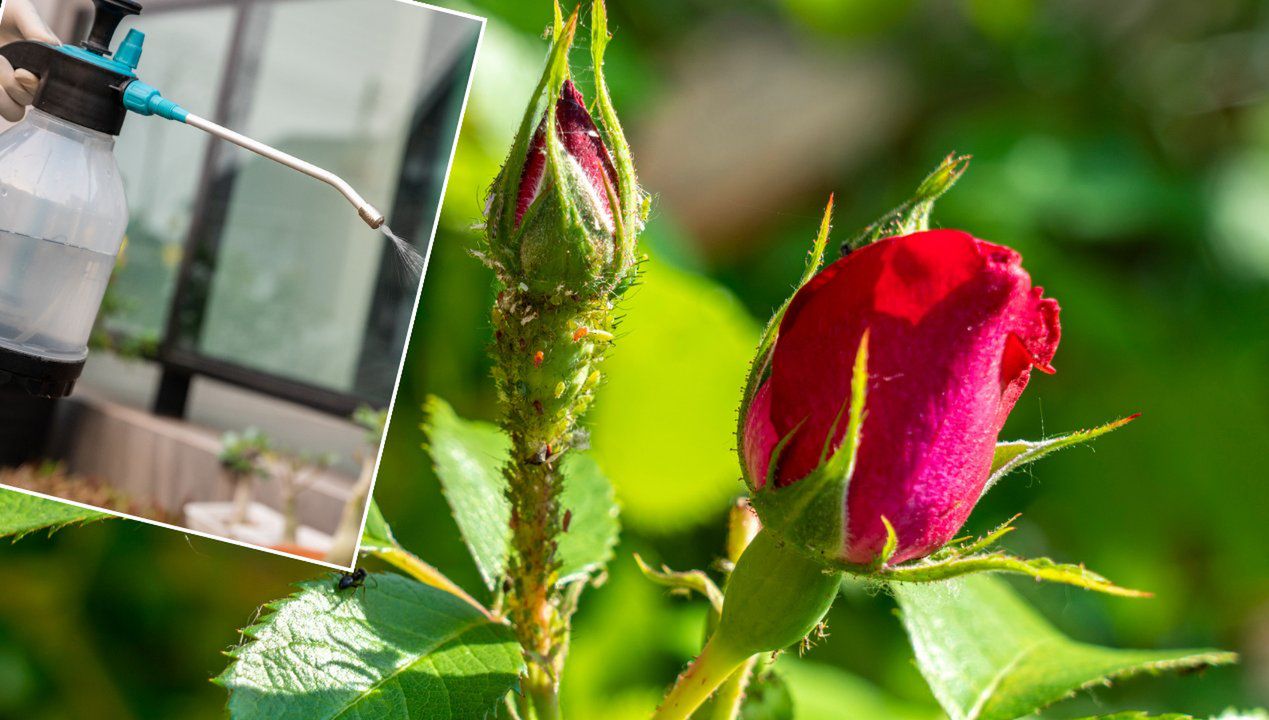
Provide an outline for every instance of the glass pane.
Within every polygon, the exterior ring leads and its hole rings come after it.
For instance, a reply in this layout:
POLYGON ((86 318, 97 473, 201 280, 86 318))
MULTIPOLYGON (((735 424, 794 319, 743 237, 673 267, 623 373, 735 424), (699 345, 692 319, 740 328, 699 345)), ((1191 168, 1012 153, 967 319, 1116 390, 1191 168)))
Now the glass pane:
MULTIPOLYGON (((331 188, 266 160, 242 155, 234 175, 197 349, 205 355, 343 392, 354 390, 363 340, 386 247, 384 238, 364 225, 350 204, 331 188)), ((365 3, 348 0, 298 0, 272 4, 267 36, 251 85, 248 117, 235 129, 341 175, 382 211, 390 212, 399 181, 406 139, 421 98, 439 81, 450 81, 450 62, 438 62, 428 40, 440 34, 477 36, 477 23, 396 2, 365 3)), ((452 133, 439 133, 431 140, 449 149, 452 133)), ((399 359, 399 347, 390 365, 394 376, 399 359)), ((435 193, 416 202, 435 204, 435 193)))
MULTIPOLYGON (((104 318, 108 328, 138 339, 157 339, 164 328, 201 175, 208 140, 204 134, 183 125, 166 120, 130 115, 115 148, 129 202, 130 218, 126 245, 114 275, 104 318)), ((144 25, 147 37, 139 74, 144 81, 160 89, 166 96, 198 114, 212 115, 223 77, 236 10, 224 6, 176 12, 147 13, 144 25)))

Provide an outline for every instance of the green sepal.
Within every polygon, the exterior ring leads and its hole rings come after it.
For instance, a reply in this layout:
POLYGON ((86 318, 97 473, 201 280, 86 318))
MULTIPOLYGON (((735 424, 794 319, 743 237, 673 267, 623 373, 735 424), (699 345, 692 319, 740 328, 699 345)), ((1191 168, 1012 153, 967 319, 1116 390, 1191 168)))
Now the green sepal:
POLYGON ((568 54, 574 38, 577 22, 577 12, 566 23, 555 27, 546 65, 527 106, 507 159, 491 189, 486 220, 486 231, 489 254, 488 261, 503 273, 513 276, 521 275, 515 217, 520 179, 523 175, 538 119, 547 111, 553 120, 555 101, 568 74, 568 54))
POLYGON ((929 220, 935 201, 950 189, 968 169, 971 156, 951 153, 942 162, 919 186, 914 196, 888 213, 842 244, 841 251, 843 255, 884 238, 905 235, 929 229, 929 220))
MULTIPOLYGON (((926 558, 893 566, 888 566, 884 560, 869 566, 863 566, 840 562, 831 562, 838 569, 866 580, 887 583, 933 583, 978 573, 1000 573, 1025 575, 1038 580, 1070 585, 1111 595, 1134 598, 1151 597, 1151 593, 1121 587, 1081 565, 1058 563, 1047 558, 1020 558, 998 550, 990 550, 994 544, 1014 529, 1013 522, 1020 516, 1015 516, 981 538, 968 538, 955 540, 926 558)), ((886 521, 888 531, 887 548, 898 541, 891 525, 886 521)))
POLYGON ((632 153, 613 104, 604 71, 604 58, 611 36, 608 25, 605 0, 595 0, 592 6, 592 28, 591 47, 595 92, 595 107, 600 121, 598 125, 604 135, 605 143, 613 157, 618 179, 618 187, 613 189, 617 202, 612 203, 616 225, 615 239, 618 257, 616 267, 624 271, 635 266, 636 238, 646 221, 650 208, 649 198, 639 189, 632 153))
POLYGON ((745 427, 750 407, 757 392, 767 375, 781 322, 796 292, 812 280, 821 268, 831 229, 831 223, 835 197, 830 195, 817 235, 809 252, 802 276, 794 292, 773 315, 762 332, 758 347, 748 373, 738 415, 737 446, 743 478, 750 489, 757 487, 756 478, 750 478, 744 451, 745 427))
POLYGON ((558 42, 564 29, 564 19, 562 7, 558 0, 554 0, 553 6, 552 38, 554 42, 558 42))
POLYGON ((776 652, 799 643, 821 623, 837 594, 841 583, 841 573, 830 569, 796 549, 765 527, 754 539, 739 560, 726 585, 722 615, 711 643, 724 647, 743 657, 766 652, 776 652))
POLYGON ((998 443, 995 450, 989 478, 983 490, 984 494, 1006 475, 1016 469, 1053 452, 1078 444, 1089 441, 1126 425, 1139 417, 1138 413, 1094 428, 1078 431, 1039 441, 1014 441, 998 443))
POLYGON ((765 527, 810 555, 819 558, 824 562, 833 562, 842 555, 846 533, 846 500, 862 433, 868 378, 867 365, 869 336, 866 331, 861 339, 852 371, 851 394, 848 405, 842 407, 848 418, 846 430, 841 442, 830 457, 828 453, 836 433, 836 421, 825 439, 825 457, 817 468, 807 476, 785 487, 777 487, 774 476, 779 457, 784 447, 798 428, 783 439, 773 452, 768 477, 762 488, 752 493, 751 500, 765 527))

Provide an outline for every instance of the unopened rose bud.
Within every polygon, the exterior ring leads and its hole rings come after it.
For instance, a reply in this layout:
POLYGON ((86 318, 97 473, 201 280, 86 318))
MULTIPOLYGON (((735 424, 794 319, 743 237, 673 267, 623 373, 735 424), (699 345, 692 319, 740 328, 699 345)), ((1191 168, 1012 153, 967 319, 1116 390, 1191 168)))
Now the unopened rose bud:
POLYGON ((614 261, 616 228, 613 206, 617 198, 617 174, 611 157, 577 87, 570 80, 565 82, 556 105, 555 120, 558 150, 553 154, 547 144, 545 118, 533 138, 517 191, 514 231, 520 262, 527 283, 543 292, 585 285, 604 275, 614 261))
POLYGON ((486 222, 490 262, 510 286, 526 288, 530 294, 555 297, 565 294, 597 295, 617 288, 635 268, 634 247, 648 208, 637 184, 629 149, 609 100, 602 69, 606 31, 591 40, 597 103, 589 108, 582 93, 569 77, 568 54, 576 28, 576 16, 558 29, 546 72, 501 174, 490 193, 486 222))
POLYGON ((821 557, 864 566, 879 560, 888 539, 887 521, 892 525, 898 542, 886 560, 895 563, 924 557, 953 539, 977 503, 988 480, 998 433, 1029 380, 1032 367, 1048 373, 1060 338, 1059 304, 1033 285, 1016 251, 952 230, 935 230, 884 239, 856 250, 827 268, 799 290, 781 321, 768 376, 747 408, 742 444, 749 479, 765 524, 795 535, 821 557), (836 489, 815 495, 821 507, 801 507, 802 517, 771 517, 785 511, 770 500, 806 481, 821 483, 846 432, 853 368, 863 337, 867 337, 866 390, 859 444, 836 489))

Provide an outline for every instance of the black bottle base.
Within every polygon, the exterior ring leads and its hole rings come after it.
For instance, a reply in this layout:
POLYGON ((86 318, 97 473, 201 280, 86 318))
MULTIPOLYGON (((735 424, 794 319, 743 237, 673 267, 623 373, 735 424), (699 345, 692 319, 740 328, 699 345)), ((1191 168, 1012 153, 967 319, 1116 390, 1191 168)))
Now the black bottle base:
POLYGON ((53 399, 70 396, 81 373, 86 361, 64 362, 41 358, 0 347, 0 394, 0 398, 7 402, 20 394, 35 398, 53 399))

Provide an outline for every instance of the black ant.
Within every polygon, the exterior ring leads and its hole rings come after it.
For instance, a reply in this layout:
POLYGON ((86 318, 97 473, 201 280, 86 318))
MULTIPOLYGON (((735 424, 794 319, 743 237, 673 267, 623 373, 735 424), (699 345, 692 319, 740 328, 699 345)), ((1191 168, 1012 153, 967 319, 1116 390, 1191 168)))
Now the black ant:
POLYGON ((370 579, 367 572, 363 568, 358 568, 350 573, 342 573, 339 578, 336 585, 336 592, 342 592, 351 589, 361 588, 364 599, 365 583, 367 579, 370 579))
POLYGON ((337 591, 343 591, 352 588, 363 588, 368 573, 362 568, 357 568, 351 573, 343 573, 339 579, 337 585, 337 591))

